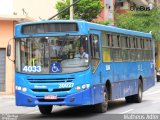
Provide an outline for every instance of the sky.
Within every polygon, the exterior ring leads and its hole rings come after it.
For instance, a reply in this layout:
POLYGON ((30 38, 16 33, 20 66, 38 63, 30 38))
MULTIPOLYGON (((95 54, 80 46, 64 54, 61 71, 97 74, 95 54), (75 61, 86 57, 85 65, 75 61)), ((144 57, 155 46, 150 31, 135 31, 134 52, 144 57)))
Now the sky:
POLYGON ((0 0, 0 14, 12 14, 13 12, 13 0, 0 0))
POLYGON ((18 15, 26 15, 36 20, 47 19, 51 17, 57 13, 55 6, 57 1, 59 0, 0 0, 0 15, 13 15, 13 13, 17 14, 18 15), (23 10, 25 10, 25 13, 27 14, 24 14, 23 10))

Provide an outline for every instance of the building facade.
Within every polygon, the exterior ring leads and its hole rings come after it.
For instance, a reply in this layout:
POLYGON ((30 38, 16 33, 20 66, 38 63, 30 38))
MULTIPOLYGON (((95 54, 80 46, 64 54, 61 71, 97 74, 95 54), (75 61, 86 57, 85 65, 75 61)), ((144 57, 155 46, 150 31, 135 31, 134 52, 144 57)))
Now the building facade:
POLYGON ((56 7, 55 9, 56 2, 59 0, 0 0, 0 15, 5 14, 14 15, 12 14, 17 15, 22 15, 29 16, 34 19, 36 20, 47 19, 56 14, 57 12, 56 7))
POLYGON ((25 1, 21 0, 0 0, 0 45, 0 90, 0 95, 13 94, 14 92, 14 63, 8 59, 6 55, 7 53, 7 49, 8 41, 11 45, 12 51, 10 58, 12 60, 14 60, 14 39, 13 41, 14 35, 14 30, 15 24, 22 22, 38 20, 43 19, 47 19, 54 15, 57 12, 54 6, 57 0, 29 0, 25 1), (29 16, 31 17, 26 17, 29 16))
POLYGON ((102 4, 104 7, 104 8, 101 13, 97 16, 97 18, 93 20, 93 21, 97 22, 106 20, 109 21, 109 22, 112 26, 114 22, 114 8, 115 0, 101 0, 102 4))
POLYGON ((139 11, 140 9, 144 9, 139 7, 143 7, 147 8, 147 7, 151 9, 156 5, 156 4, 155 0, 116 0, 115 5, 115 12, 119 14, 122 14, 129 10, 133 11, 134 9, 135 11, 138 10, 139 11))
POLYGON ((59 0, 13 0, 13 13, 19 15, 27 15, 36 20, 46 20, 51 17, 57 13, 57 11, 55 7, 56 3, 59 0))
POLYGON ((33 19, 29 19, 31 18, 25 16, 9 15, 0 15, 0 95, 5 94, 13 94, 14 92, 14 63, 8 59, 6 55, 7 53, 7 47, 8 43, 11 44, 12 47, 10 59, 13 60, 14 60, 14 28, 15 24, 19 23, 20 22, 30 21, 33 19))

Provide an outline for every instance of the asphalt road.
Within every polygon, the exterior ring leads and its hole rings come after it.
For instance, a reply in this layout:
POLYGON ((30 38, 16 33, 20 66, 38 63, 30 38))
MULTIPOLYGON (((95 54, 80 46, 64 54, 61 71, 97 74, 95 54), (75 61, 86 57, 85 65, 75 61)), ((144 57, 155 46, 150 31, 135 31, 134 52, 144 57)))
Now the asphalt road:
POLYGON ((0 119, 3 118, 5 119, 6 115, 8 118, 7 114, 10 115, 9 117, 18 118, 18 120, 25 119, 36 119, 40 120, 47 119, 45 120, 52 119, 87 119, 98 120, 102 119, 109 120, 124 119, 124 115, 129 114, 143 114, 147 115, 148 114, 153 115, 151 114, 156 114, 159 116, 150 116, 152 117, 150 118, 155 117, 155 120, 158 118, 159 120, 160 118, 160 83, 156 83, 156 85, 147 91, 143 93, 143 99, 142 103, 134 103, 128 104, 126 103, 124 98, 109 102, 109 107, 107 112, 102 114, 98 114, 94 112, 91 106, 75 107, 71 107, 61 106, 63 107, 58 106, 54 106, 53 109, 52 114, 47 116, 41 115, 39 112, 38 107, 19 107, 15 106, 14 96, 1 96, 0 99, 0 112, 1 116, 0 119), (14 115, 19 114, 18 116, 17 116, 14 115), (12 116, 11 115, 15 114, 12 116))

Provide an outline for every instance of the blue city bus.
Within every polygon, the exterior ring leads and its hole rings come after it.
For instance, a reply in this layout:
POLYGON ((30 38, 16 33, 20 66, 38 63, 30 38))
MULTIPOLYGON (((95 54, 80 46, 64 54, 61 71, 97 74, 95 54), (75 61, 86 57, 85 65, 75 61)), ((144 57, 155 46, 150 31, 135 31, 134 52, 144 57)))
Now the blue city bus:
POLYGON ((154 70, 155 72, 154 44, 151 33, 147 33, 118 28, 113 26, 107 26, 88 22, 81 20, 47 20, 45 21, 33 22, 17 24, 15 28, 15 86, 16 106, 26 106, 30 107, 39 106, 39 111, 43 114, 47 114, 51 113, 53 105, 77 106, 90 105, 94 107, 97 112, 102 113, 107 111, 108 101, 124 97, 127 103, 134 102, 139 104, 142 100, 142 93, 151 87, 155 85, 155 79, 154 70), (83 46, 83 50, 79 49, 83 46), (81 55, 85 54, 85 58, 81 55))

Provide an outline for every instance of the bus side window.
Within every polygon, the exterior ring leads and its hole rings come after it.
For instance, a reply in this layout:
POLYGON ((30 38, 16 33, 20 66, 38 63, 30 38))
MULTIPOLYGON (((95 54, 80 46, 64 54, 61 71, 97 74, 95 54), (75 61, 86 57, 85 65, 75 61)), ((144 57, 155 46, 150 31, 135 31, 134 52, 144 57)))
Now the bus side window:
POLYGON ((98 66, 100 59, 99 43, 99 39, 98 35, 92 34, 90 36, 91 53, 92 63, 92 72, 94 73, 96 69, 98 66))
POLYGON ((149 60, 149 56, 148 51, 149 53, 148 48, 148 39, 144 38, 143 41, 144 39, 144 60, 149 60))
POLYGON ((135 49, 136 47, 135 38, 132 36, 129 37, 130 45, 130 58, 132 61, 136 61, 136 58, 137 54, 135 49))
POLYGON ((122 49, 122 59, 125 61, 129 61, 130 59, 130 58, 129 46, 130 48, 129 39, 127 36, 121 36, 120 39, 121 39, 122 49))
POLYGON ((110 62, 111 60, 110 49, 110 45, 111 35, 104 32, 103 31, 101 35, 102 45, 102 52, 103 58, 103 62, 110 62))
POLYGON ((149 59, 152 60, 153 60, 153 56, 152 47, 152 40, 150 39, 148 39, 148 44, 149 56, 150 56, 149 59))
POLYGON ((136 40, 137 44, 137 59, 138 61, 142 61, 143 59, 143 52, 142 48, 143 46, 143 42, 140 40, 143 40, 139 37, 138 36, 136 40))
POLYGON ((115 61, 122 61, 122 53, 120 40, 120 36, 117 34, 112 34, 112 47, 111 52, 112 50, 111 54, 112 52, 112 60, 115 61))

